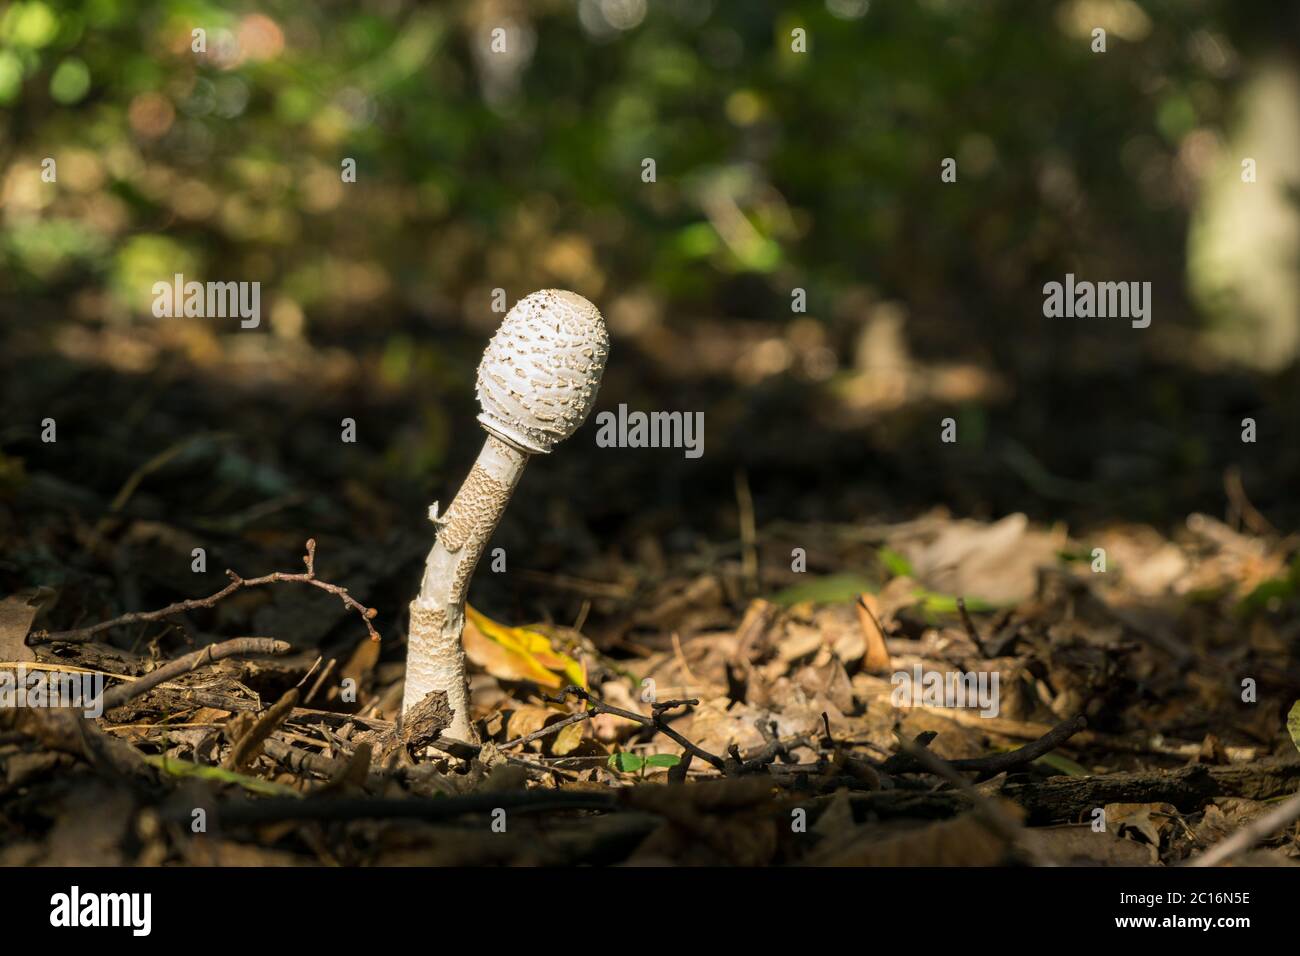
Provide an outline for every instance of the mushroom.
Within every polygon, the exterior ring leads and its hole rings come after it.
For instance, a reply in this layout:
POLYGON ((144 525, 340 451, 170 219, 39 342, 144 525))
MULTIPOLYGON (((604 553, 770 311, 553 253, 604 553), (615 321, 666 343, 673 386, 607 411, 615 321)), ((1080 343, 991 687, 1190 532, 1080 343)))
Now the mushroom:
POLYGON ((542 290, 525 297, 512 308, 488 344, 478 370, 476 390, 482 412, 477 418, 488 433, 482 451, 446 513, 440 517, 436 501, 428 513, 438 530, 427 560, 419 596, 411 603, 403 713, 407 713, 433 691, 445 691, 454 716, 446 734, 472 743, 478 738, 470 723, 463 643, 464 607, 470 577, 501 517, 531 455, 545 454, 579 428, 592 409, 608 354, 609 340, 602 316, 590 301, 570 291, 542 290))

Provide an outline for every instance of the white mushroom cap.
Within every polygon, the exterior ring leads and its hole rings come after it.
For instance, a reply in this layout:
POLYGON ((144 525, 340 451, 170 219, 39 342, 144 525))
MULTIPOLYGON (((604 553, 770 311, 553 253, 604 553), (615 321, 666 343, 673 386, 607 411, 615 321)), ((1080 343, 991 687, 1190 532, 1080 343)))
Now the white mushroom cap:
POLYGON ((489 342, 477 373, 477 394, 482 411, 477 420, 490 432, 530 454, 543 454, 575 432, 586 419, 595 401, 609 349, 609 339, 601 314, 590 301, 572 292, 552 289, 539 291, 517 301, 489 342))

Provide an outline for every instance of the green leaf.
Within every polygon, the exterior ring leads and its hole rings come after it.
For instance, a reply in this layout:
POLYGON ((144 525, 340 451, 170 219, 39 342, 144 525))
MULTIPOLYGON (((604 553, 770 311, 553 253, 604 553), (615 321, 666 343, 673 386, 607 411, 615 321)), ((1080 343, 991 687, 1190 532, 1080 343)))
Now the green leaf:
POLYGON ((879 549, 878 558, 893 577, 914 576, 914 570, 907 558, 897 551, 887 546, 883 546, 879 549))
MULTIPOLYGON (((930 614, 957 614, 957 600, 955 596, 946 595, 920 588, 913 592, 914 597, 920 598, 923 611, 930 614)), ((979 598, 965 597, 965 606, 969 612, 976 613, 993 611, 998 609, 998 605, 979 598)))
POLYGON ((610 756, 607 765, 610 769, 619 772, 630 773, 639 771, 645 762, 639 754, 625 752, 618 752, 610 756))
POLYGON ((1296 700, 1288 714, 1287 723, 1287 730, 1295 746, 1300 750, 1300 700, 1296 700))
POLYGON ((1247 595, 1238 602, 1236 610, 1239 615, 1249 615, 1266 610, 1272 603, 1290 600, 1300 592, 1300 557, 1296 557, 1286 575, 1261 582, 1247 595))
POLYGON ((648 756, 645 760, 645 765, 653 767, 670 768, 676 766, 681 763, 681 759, 678 755, 670 754, 656 754, 648 756))
POLYGON ((166 774, 178 777, 192 777, 237 785, 251 792, 267 796, 288 796, 301 797, 302 794, 290 787, 270 781, 237 773, 218 767, 199 764, 175 758, 168 758, 164 755, 145 755, 145 761, 166 774))
POLYGON ((805 583, 787 588, 770 597, 773 602, 783 606, 790 606, 808 601, 820 604, 841 603, 851 602, 862 592, 875 590, 875 583, 860 575, 852 574, 837 574, 815 578, 805 583))

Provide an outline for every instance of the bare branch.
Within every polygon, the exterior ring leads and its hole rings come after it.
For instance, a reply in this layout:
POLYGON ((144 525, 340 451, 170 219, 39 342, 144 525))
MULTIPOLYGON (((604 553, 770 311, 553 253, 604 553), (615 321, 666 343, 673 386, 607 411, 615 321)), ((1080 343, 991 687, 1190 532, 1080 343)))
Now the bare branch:
POLYGON ((276 655, 288 653, 292 647, 288 642, 267 638, 248 637, 234 639, 206 647, 171 662, 131 682, 113 687, 105 692, 101 698, 104 712, 120 706, 161 684, 180 676, 228 657, 263 654, 276 655))
POLYGON ((306 569, 303 573, 275 572, 256 578, 243 578, 231 569, 225 572, 232 582, 219 591, 205 598, 180 601, 158 610, 147 612, 133 612, 84 628, 52 633, 44 631, 34 632, 30 637, 36 641, 75 643, 88 642, 107 630, 129 624, 162 620, 191 610, 214 607, 217 603, 244 588, 283 582, 305 583, 338 596, 346 606, 360 614, 373 641, 380 641, 380 636, 371 623, 378 613, 376 609, 367 607, 352 597, 346 588, 316 579, 314 570, 315 540, 310 538, 306 543, 306 553, 303 558, 306 569))

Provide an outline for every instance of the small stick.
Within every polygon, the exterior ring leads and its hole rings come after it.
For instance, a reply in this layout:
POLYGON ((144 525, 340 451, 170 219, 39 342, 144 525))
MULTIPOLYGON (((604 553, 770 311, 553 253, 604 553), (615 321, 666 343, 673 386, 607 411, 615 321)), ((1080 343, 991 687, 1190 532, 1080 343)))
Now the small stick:
POLYGON ((956 600, 956 605, 964 628, 983 656, 987 658, 992 656, 986 647, 968 611, 964 597, 958 596, 956 600))
POLYGON ((923 765, 925 769, 942 777, 970 797, 974 804, 974 812, 986 828, 1004 839, 1012 846, 1020 846, 1035 866, 1055 866, 1053 862, 1043 855, 1036 844, 1036 835, 1029 834, 1011 814, 996 802, 973 788, 970 783, 958 774, 952 762, 943 760, 923 747, 900 740, 900 746, 907 754, 923 765))
POLYGON ((102 696, 102 705, 104 712, 114 709, 159 685, 182 675, 229 657, 261 654, 276 655, 288 653, 292 646, 286 641, 257 637, 245 637, 226 641, 203 648, 160 667, 146 675, 107 690, 102 696))
POLYGON ((539 730, 498 745, 497 749, 502 750, 515 747, 552 734, 570 725, 591 719, 595 714, 591 711, 586 711, 571 715, 562 720, 547 726, 539 730))
POLYGON ((718 770, 726 772, 728 765, 725 760, 702 749, 678 733, 663 721, 664 711, 679 707, 698 704, 698 700, 672 700, 652 704, 653 718, 607 704, 579 685, 569 685, 562 690, 557 698, 546 698, 555 702, 563 702, 570 694, 586 702, 592 709, 591 714, 603 713, 621 717, 652 728, 666 735, 692 754, 707 762, 718 770))
POLYGON ((752 494, 745 469, 737 469, 734 475, 734 481, 742 546, 742 562, 743 578, 751 594, 759 589, 759 576, 755 511, 752 494))
MULTIPOLYGON (((993 776, 1032 761, 1056 748, 1087 726, 1086 719, 1081 714, 1059 724, 1038 739, 1013 751, 989 755, 984 757, 958 759, 946 762, 956 770, 966 772, 977 772, 984 776, 993 776)), ((902 761, 889 766, 890 773, 915 772, 916 768, 902 761)), ((905 747, 909 756, 914 756, 914 751, 905 747)))
POLYGON ((1249 499, 1245 490, 1240 467, 1235 464, 1227 468, 1224 475, 1225 491, 1234 508, 1240 516, 1244 525, 1257 535, 1266 536, 1277 536, 1277 530, 1254 506, 1249 499))
POLYGON ((304 698, 303 703, 309 703, 315 696, 334 671, 338 662, 338 658, 332 657, 329 663, 324 667, 311 688, 304 698))
POLYGON ((308 771, 327 777, 332 777, 344 771, 348 765, 347 761, 314 753, 295 747, 288 743, 271 737, 264 741, 263 748, 266 754, 297 772, 308 771))
POLYGON ((345 588, 316 579, 314 570, 315 540, 310 538, 306 544, 307 553, 304 557, 306 573, 274 572, 257 578, 245 579, 232 570, 225 570, 232 583, 206 598, 181 601, 155 611, 145 612, 131 612, 89 627, 53 633, 42 631, 35 632, 30 636, 37 641, 75 643, 88 642, 100 633, 113 628, 139 622, 153 622, 195 609, 213 607, 220 601, 243 588, 282 582, 306 583, 340 597, 346 607, 356 610, 361 616, 373 641, 380 641, 380 636, 371 623, 378 613, 376 609, 367 607, 354 599, 345 588))
POLYGON ((806 737, 801 735, 784 742, 774 732, 775 722, 771 728, 766 726, 765 718, 760 718, 754 723, 766 742, 763 747, 747 756, 741 755, 737 746, 733 755, 739 765, 740 773, 753 773, 765 770, 778 759, 787 762, 790 751, 803 747, 811 747, 811 741, 806 737))

